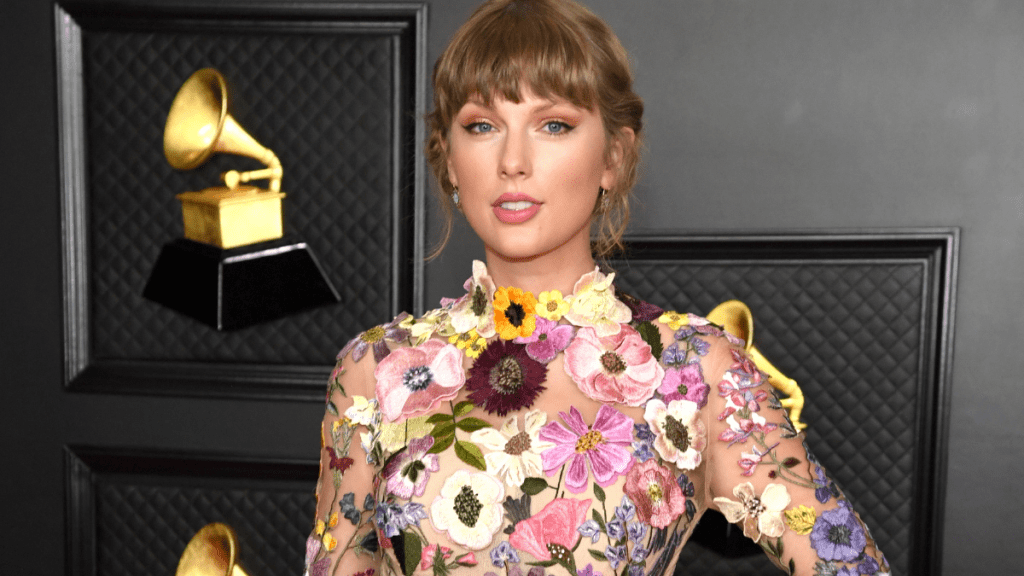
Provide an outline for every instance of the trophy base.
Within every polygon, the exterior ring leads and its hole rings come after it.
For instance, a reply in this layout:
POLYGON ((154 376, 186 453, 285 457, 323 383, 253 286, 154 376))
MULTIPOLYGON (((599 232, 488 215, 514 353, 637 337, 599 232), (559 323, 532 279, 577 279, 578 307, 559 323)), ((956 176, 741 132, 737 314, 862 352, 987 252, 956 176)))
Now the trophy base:
POLYGON ((144 297, 220 330, 234 330, 277 319, 308 309, 339 302, 340 297, 325 275, 317 260, 305 242, 287 236, 283 238, 227 250, 182 238, 166 244, 159 255, 143 293, 144 297))

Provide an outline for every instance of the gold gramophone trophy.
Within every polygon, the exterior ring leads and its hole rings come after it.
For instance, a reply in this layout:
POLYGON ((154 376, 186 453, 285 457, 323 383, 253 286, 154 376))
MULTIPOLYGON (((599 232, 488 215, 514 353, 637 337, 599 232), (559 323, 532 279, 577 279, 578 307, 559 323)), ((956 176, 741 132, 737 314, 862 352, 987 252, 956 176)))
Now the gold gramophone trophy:
POLYGON ((225 185, 179 193, 185 236, 164 246, 142 295, 221 330, 241 328, 340 300, 306 242, 283 234, 281 181, 284 170, 276 154, 248 134, 228 112, 228 88, 222 73, 206 67, 193 73, 182 85, 170 107, 164 133, 164 152, 169 164, 177 170, 191 170, 205 163, 216 152, 256 158, 267 168, 242 172, 233 169, 220 175, 225 185), (267 179, 267 190, 247 183, 267 179))

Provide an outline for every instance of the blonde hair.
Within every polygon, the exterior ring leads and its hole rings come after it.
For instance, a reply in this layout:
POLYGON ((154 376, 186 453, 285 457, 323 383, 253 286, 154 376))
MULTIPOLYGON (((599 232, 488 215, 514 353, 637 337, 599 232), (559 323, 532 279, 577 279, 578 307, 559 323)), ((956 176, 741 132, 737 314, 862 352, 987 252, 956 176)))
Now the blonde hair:
POLYGON ((582 108, 597 110, 602 118, 610 147, 614 143, 621 145, 623 156, 615 189, 603 192, 593 210, 597 219, 594 252, 599 257, 605 257, 623 246, 621 240, 629 219, 629 202, 636 179, 640 155, 643 101, 632 89, 633 79, 625 49, 607 24, 587 9, 571 0, 491 0, 484 3, 457 32, 435 65, 433 76, 434 95, 433 110, 427 117, 429 134, 426 146, 426 157, 438 183, 437 193, 445 218, 441 239, 429 258, 438 257, 450 237, 454 215, 453 189, 448 172, 447 144, 450 128, 458 112, 471 96, 478 95, 488 105, 494 96, 518 103, 525 87, 540 97, 560 97, 582 108), (622 128, 631 128, 636 138, 628 139, 623 136, 622 128))

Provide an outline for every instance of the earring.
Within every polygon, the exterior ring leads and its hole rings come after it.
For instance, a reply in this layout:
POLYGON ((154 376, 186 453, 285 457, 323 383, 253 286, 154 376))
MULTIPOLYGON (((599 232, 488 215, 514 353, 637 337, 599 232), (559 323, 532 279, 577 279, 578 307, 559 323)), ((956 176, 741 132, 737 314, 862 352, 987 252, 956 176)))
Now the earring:
POLYGON ((458 189, 458 187, 454 187, 454 189, 452 195, 452 199, 457 208, 459 206, 460 200, 458 189))
POLYGON ((599 191, 600 211, 606 211, 609 207, 610 202, 609 197, 608 190, 604 189, 603 187, 599 187, 599 191))

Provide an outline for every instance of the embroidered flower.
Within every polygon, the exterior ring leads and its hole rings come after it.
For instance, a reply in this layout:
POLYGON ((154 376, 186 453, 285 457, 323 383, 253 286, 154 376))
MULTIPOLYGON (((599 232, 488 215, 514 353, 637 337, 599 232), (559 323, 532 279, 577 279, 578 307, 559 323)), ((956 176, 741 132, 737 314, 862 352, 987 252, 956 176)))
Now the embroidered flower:
POLYGON ((756 413, 750 413, 747 411, 742 411, 730 415, 726 420, 729 425, 728 429, 724 430, 719 434, 718 439, 724 441, 728 441, 730 446, 736 443, 744 443, 755 432, 766 433, 776 429, 777 425, 767 423, 763 417, 756 413), (743 417, 748 412, 751 418, 743 417))
POLYGON ((817 516, 814 508, 803 505, 800 505, 795 508, 785 512, 785 521, 787 526, 799 535, 806 535, 810 533, 816 521, 817 516))
POLYGON ((706 447, 706 433, 704 424, 699 418, 699 411, 696 403, 686 400, 673 400, 667 404, 657 399, 653 399, 647 403, 644 416, 655 435, 654 447, 663 458, 686 470, 692 470, 700 464, 702 459, 701 452, 706 447))
POLYGON ((375 515, 375 523, 382 534, 387 537, 380 543, 386 547, 391 544, 386 540, 395 536, 412 525, 419 526, 419 521, 428 517, 422 504, 411 502, 401 505, 390 502, 383 501, 376 506, 375 515))
POLYGON ((488 274, 484 263, 474 259, 473 266, 473 277, 467 280, 464 286, 468 293, 454 302, 449 313, 453 329, 459 333, 467 332, 472 329, 476 330, 481 337, 489 338, 495 335, 494 313, 492 303, 495 292, 495 286, 488 274))
POLYGON ((599 539, 602 532, 600 527, 596 521, 591 519, 588 519, 576 529, 580 535, 591 539, 591 543, 596 543, 599 539))
MULTIPOLYGON (((815 471, 815 477, 813 481, 816 487, 815 491, 815 495, 818 501, 823 504, 828 502, 832 496, 838 498, 841 494, 836 484, 827 475, 825 471, 808 450, 808 460, 814 461, 815 471)), ((807 449, 806 442, 804 442, 805 451, 807 449)))
POLYGON ((602 576, 602 573, 595 571, 592 564, 588 563, 586 567, 578 571, 577 576, 602 576))
POLYGON ((685 399, 696 403, 700 409, 707 404, 707 397, 710 389, 704 380, 701 365, 697 363, 690 363, 678 368, 673 368, 665 371, 665 375, 658 389, 662 396, 664 402, 685 399))
POLYGON ((757 446, 752 447, 752 452, 742 452, 738 463, 742 470, 741 474, 745 476, 752 476, 757 466, 761 463, 763 456, 767 454, 779 444, 777 443, 763 450, 757 446))
POLYGON ((550 476, 568 461, 568 469, 565 475, 565 486, 571 493, 581 493, 587 485, 588 469, 592 471, 595 481, 602 486, 609 486, 621 475, 626 473, 634 463, 628 450, 632 439, 633 421, 626 416, 608 405, 602 405, 599 409, 593 426, 588 428, 576 407, 571 407, 569 415, 560 411, 561 418, 568 424, 569 429, 557 422, 550 422, 542 428, 538 438, 552 442, 556 445, 542 453, 542 464, 546 474, 550 476))
POLYGON ((592 327, 581 328, 565 352, 564 367, 565 371, 588 397, 603 402, 622 403, 632 406, 639 406, 651 397, 661 382, 665 372, 651 353, 651 349, 636 330, 628 326, 624 326, 616 333, 603 337, 592 327))
POLYGON ((759 387, 762 382, 759 376, 754 378, 752 374, 735 369, 731 369, 724 374, 722 381, 718 384, 719 396, 727 398, 727 407, 719 417, 719 420, 743 408, 756 412, 760 410, 759 402, 765 401, 769 398, 767 392, 759 387))
POLYGON ((631 318, 633 322, 644 322, 653 321, 663 314, 664 310, 657 306, 642 300, 622 291, 616 290, 616 295, 629 309, 631 313, 631 318))
POLYGON ((526 345, 527 354, 537 362, 547 363, 554 359, 559 353, 566 348, 573 339, 574 329, 571 325, 558 324, 557 322, 541 317, 537 317, 535 331, 528 337, 516 337, 514 342, 526 345))
POLYGON ((629 322, 632 318, 630 310, 625 304, 615 297, 615 290, 612 284, 615 274, 605 275, 597 268, 592 272, 584 275, 576 282, 570 304, 570 309, 564 316, 573 324, 583 327, 593 327, 599 336, 609 336, 617 333, 621 325, 629 322))
POLYGON ((466 355, 473 359, 478 358, 487 345, 487 340, 479 335, 475 329, 459 334, 454 334, 449 337, 449 342, 456 345, 461 350, 465 350, 466 355))
POLYGON ((431 568, 438 560, 442 565, 453 553, 452 549, 444 546, 439 547, 436 543, 423 547, 421 553, 420 570, 426 570, 431 568))
POLYGON ((488 345, 470 369, 466 387, 470 391, 469 400, 493 414, 504 416, 510 412, 531 406, 541 392, 546 389, 543 385, 547 375, 547 366, 529 357, 523 345, 501 340, 497 340, 488 345))
POLYGON ((446 531, 451 540, 472 550, 480 550, 486 548, 502 524, 504 490, 500 481, 493 476, 482 472, 471 473, 464 470, 457 470, 446 479, 439 496, 435 498, 430 507, 430 520, 437 531, 446 531))
POLYGON ((330 563, 330 558, 326 556, 319 560, 315 560, 323 546, 320 538, 311 535, 307 540, 306 544, 305 567, 304 576, 327 576, 330 563))
POLYGON ((418 346, 435 334, 445 337, 449 337, 455 333, 454 329, 451 324, 451 320, 447 308, 439 308, 428 311, 423 317, 417 319, 408 315, 398 326, 409 331, 410 343, 418 346))
POLYGON ((387 346, 386 339, 395 342, 407 339, 410 333, 399 325, 410 315, 403 313, 387 324, 376 326, 353 338, 339 353, 336 359, 340 360, 346 357, 351 350, 352 354, 352 361, 359 362, 368 350, 372 348, 375 361, 379 363, 390 354, 390 350, 387 346))
POLYGON ((390 459, 382 471, 382 475, 387 481, 387 490, 406 501, 414 495, 422 497, 431 472, 438 472, 440 468, 437 454, 428 454, 428 450, 434 445, 434 438, 428 435, 423 437, 412 439, 409 443, 407 449, 390 459))
POLYGON ((627 561, 627 551, 625 545, 616 546, 608 545, 604 552, 607 559, 613 570, 617 570, 621 564, 627 561))
POLYGON ((730 523, 742 523, 744 534, 756 543, 763 535, 774 538, 781 536, 785 530, 781 514, 791 501, 788 491, 784 485, 771 483, 766 486, 760 497, 756 496, 751 482, 745 482, 736 486, 733 491, 739 502, 723 497, 717 497, 713 500, 730 523))
POLYGON ((350 420, 355 425, 360 425, 367 426, 376 424, 376 419, 379 413, 378 408, 378 403, 376 399, 368 399, 362 396, 352 396, 353 405, 344 412, 344 416, 350 420))
POLYGON ((517 416, 512 416, 505 420, 500 429, 486 428, 473 432, 469 439, 474 443, 491 451, 484 456, 488 472, 502 478, 507 486, 517 488, 521 487, 526 477, 536 477, 541 475, 543 471, 541 453, 554 445, 539 439, 539 431, 546 421, 546 414, 539 411, 530 411, 524 415, 524 430, 520 431, 517 422, 517 416))
POLYGON ((527 552, 540 561, 556 560, 564 563, 571 561, 572 551, 580 537, 577 528, 584 522, 591 503, 591 499, 581 500, 559 498, 551 501, 539 512, 530 518, 518 523, 509 541, 515 548, 527 552))
POLYGON ((673 330, 677 330, 682 326, 688 324, 689 320, 687 315, 679 313, 675 311, 665 311, 658 319, 658 321, 666 325, 673 330))
POLYGON ((557 290, 540 292, 536 309, 537 315, 551 321, 557 322, 569 311, 570 303, 564 299, 562 293, 557 290))
POLYGON ((652 460, 636 465, 627 475, 623 490, 636 506, 636 512, 641 522, 645 522, 657 528, 665 528, 685 511, 685 498, 671 471, 652 460))
POLYGON ((536 316, 535 311, 536 301, 532 293, 513 287, 499 287, 495 294, 493 304, 494 312, 495 328, 498 334, 502 339, 509 340, 519 337, 529 337, 534 331, 536 324, 536 316))
POLYGON ((634 424, 634 436, 636 439, 631 445, 634 451, 634 456, 638 462, 645 462, 650 459, 655 457, 653 446, 655 437, 648 424, 634 424))
MULTIPOLYGON (((355 495, 352 491, 345 494, 339 503, 340 510, 344 517, 350 521, 354 525, 358 525, 361 518, 361 511, 355 506, 355 495)), ((332 525, 336 524, 337 520, 337 517, 331 517, 332 525)))
POLYGON ((822 559, 849 562, 854 562, 864 549, 867 541, 864 530, 851 509, 848 505, 842 505, 834 509, 822 512, 818 517, 810 534, 811 545, 822 559))
POLYGON ((462 354, 455 346, 436 340, 429 340, 422 345, 411 348, 400 348, 394 351, 377 366, 374 373, 377 381, 376 392, 381 411, 387 420, 394 421, 402 417, 406 418, 432 410, 443 401, 453 399, 465 382, 465 373, 462 366, 462 354))
POLYGON ((491 550, 489 555, 492 563, 495 567, 500 568, 505 567, 507 563, 511 563, 518 564, 521 560, 518 553, 508 541, 502 541, 496 547, 491 550))

